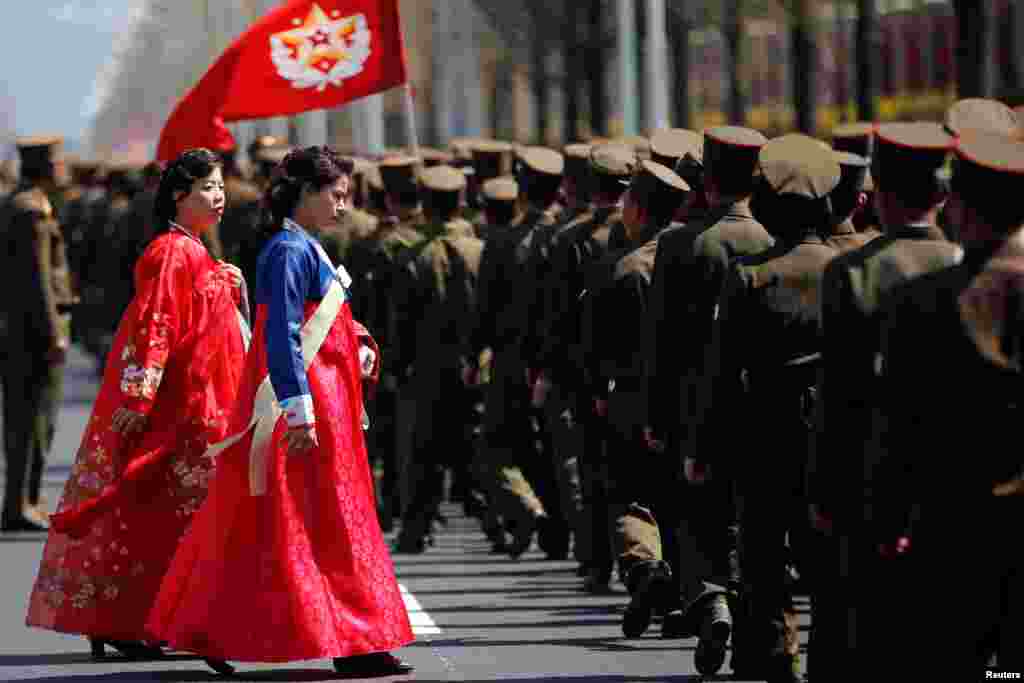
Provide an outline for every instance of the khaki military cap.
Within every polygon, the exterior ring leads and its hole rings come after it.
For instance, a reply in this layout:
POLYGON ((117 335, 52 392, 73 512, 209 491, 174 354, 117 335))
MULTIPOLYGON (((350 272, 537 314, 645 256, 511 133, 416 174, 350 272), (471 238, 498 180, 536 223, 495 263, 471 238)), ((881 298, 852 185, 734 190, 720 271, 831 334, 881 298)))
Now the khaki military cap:
POLYGON ((58 135, 38 135, 36 136, 30 136, 20 137, 15 140, 15 145, 19 151, 38 149, 47 149, 63 145, 63 137, 58 135))
POLYGON ((368 187, 376 191, 383 191, 384 188, 383 179, 377 164, 372 164, 365 170, 365 176, 368 187))
POLYGON ((517 181, 512 176, 501 176, 503 177, 493 178, 484 183, 482 189, 483 196, 488 200, 495 201, 511 202, 517 199, 519 190, 517 181))
POLYGON ((45 167, 55 162, 63 160, 63 137, 55 135, 40 135, 16 138, 15 143, 18 150, 23 172, 29 169, 37 169, 45 167))
POLYGON ((544 147, 533 146, 521 148, 518 153, 517 158, 524 168, 535 174, 550 176, 561 176, 564 172, 565 164, 563 154, 544 147))
POLYGON ((837 150, 854 153, 863 157, 870 157, 873 150, 873 141, 877 126, 868 122, 857 122, 834 127, 831 133, 832 147, 837 150))
POLYGON ((1001 202, 1024 195, 1024 142, 1008 139, 1000 134, 973 130, 967 132, 957 140, 953 168, 952 189, 970 204, 989 204, 1001 202))
POLYGON ((869 191, 874 188, 867 185, 870 179, 869 167, 871 162, 866 158, 853 153, 838 151, 833 151, 834 157, 840 166, 841 176, 837 191, 856 193, 864 191, 869 191))
POLYGON ((459 137, 449 140, 448 147, 457 159, 466 160, 472 159, 472 150, 475 144, 481 141, 479 138, 467 137, 459 137))
POLYGON ((365 158, 357 156, 353 156, 351 159, 353 163, 353 176, 365 176, 374 166, 374 164, 365 158))
POLYGON ((588 143, 571 143, 563 147, 563 154, 566 159, 589 159, 590 152, 593 146, 588 143))
POLYGON ((627 184, 637 165, 637 159, 632 148, 616 143, 610 143, 594 146, 590 152, 590 165, 594 172, 601 175, 619 178, 623 183, 627 184))
POLYGON ((712 127, 705 130, 703 160, 705 168, 711 173, 741 176, 752 175, 757 165, 759 152, 767 141, 763 134, 750 128, 731 126, 712 127))
POLYGON ((449 152, 437 149, 425 147, 421 147, 419 151, 425 165, 428 166, 434 166, 442 164, 450 164, 454 159, 454 155, 449 152))
POLYGON ((872 160, 872 175, 875 183, 884 186, 891 185, 893 191, 898 192, 901 186, 915 185, 924 182, 931 182, 940 175, 949 154, 954 147, 955 139, 944 130, 943 126, 933 122, 886 123, 876 130, 875 150, 872 160))
POLYGON ((669 168, 659 163, 649 160, 643 160, 638 164, 637 169, 629 189, 630 196, 644 206, 665 207, 672 211, 677 208, 691 188, 682 178, 669 168))
POLYGON ((479 140, 472 146, 473 172, 482 180, 507 174, 511 172, 513 147, 510 143, 485 140, 479 140))
POLYGON ((648 138, 638 135, 627 135, 614 139, 613 142, 619 144, 632 148, 638 159, 646 159, 651 157, 651 144, 648 138))
POLYGON ((250 158, 254 158, 259 154, 260 150, 268 148, 274 148, 287 147, 287 141, 276 136, 270 135, 260 135, 255 138, 249 146, 247 150, 250 158))
POLYGON ((389 156, 379 162, 378 167, 385 190, 390 193, 415 188, 416 172, 420 161, 417 157, 405 156, 389 156))
POLYGON ((444 165, 437 165, 423 170, 420 174, 419 179, 424 188, 433 192, 444 193, 458 192, 466 187, 466 178, 462 172, 450 166, 444 165))
POLYGON ((1016 113, 1009 107, 1003 103, 996 100, 981 98, 968 98, 956 102, 947 112, 945 118, 945 127, 947 132, 954 136, 958 136, 969 130, 976 130, 987 131, 1011 137, 1018 136, 1020 127, 1016 113))
POLYGON ((286 156, 292 151, 292 148, 287 146, 268 146, 259 148, 254 152, 253 161, 266 164, 280 164, 286 156))
POLYGON ((832 150, 811 137, 800 134, 789 134, 768 141, 761 149, 759 155, 759 166, 763 178, 776 193, 810 199, 820 199, 828 195, 839 183, 841 175, 840 164, 832 150))
POLYGON ((684 129, 673 128, 659 130, 653 134, 650 140, 651 159, 670 168, 674 168, 678 161, 688 155, 699 162, 702 158, 703 152, 703 138, 699 133, 684 129))

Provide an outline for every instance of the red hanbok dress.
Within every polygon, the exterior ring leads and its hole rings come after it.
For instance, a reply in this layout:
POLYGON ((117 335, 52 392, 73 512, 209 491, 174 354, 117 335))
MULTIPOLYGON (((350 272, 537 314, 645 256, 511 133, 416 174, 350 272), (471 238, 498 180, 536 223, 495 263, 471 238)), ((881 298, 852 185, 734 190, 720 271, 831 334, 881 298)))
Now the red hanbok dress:
POLYGON ((237 312, 241 293, 198 239, 177 227, 153 240, 135 266, 135 296, 119 324, 96 401, 51 527, 28 608, 28 626, 115 640, 144 640, 146 619, 168 565, 192 517, 204 499, 214 463, 204 456, 208 445, 224 438, 244 362, 247 327, 237 312), (111 429, 112 416, 120 406, 149 416, 143 433, 126 438, 111 429))
MULTIPOLYGON (((289 455, 282 440, 287 424, 284 414, 273 419, 266 453, 264 490, 254 491, 251 453, 255 431, 245 431, 252 421, 258 388, 268 375, 269 303, 260 291, 269 288, 265 262, 276 241, 288 241, 306 259, 301 267, 324 273, 326 257, 303 230, 283 230, 262 250, 253 337, 233 417, 231 434, 246 434, 218 456, 217 474, 207 499, 182 542, 166 576, 148 624, 151 638, 206 657, 245 662, 280 662, 341 657, 390 651, 415 640, 379 524, 364 439, 358 323, 354 322, 347 302, 342 304, 305 374, 314 409, 318 447, 305 455, 289 455)), ((320 304, 315 277, 307 291, 298 292, 296 314, 306 324, 320 304)))

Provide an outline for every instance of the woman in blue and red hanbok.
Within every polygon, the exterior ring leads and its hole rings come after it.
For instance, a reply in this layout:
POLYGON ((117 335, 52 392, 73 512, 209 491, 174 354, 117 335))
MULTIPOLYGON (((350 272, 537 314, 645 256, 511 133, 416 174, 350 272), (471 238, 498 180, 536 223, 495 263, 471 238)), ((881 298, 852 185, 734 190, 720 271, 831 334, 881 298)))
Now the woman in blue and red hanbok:
POLYGON ((220 157, 210 150, 198 149, 184 153, 164 170, 155 201, 155 235, 134 266, 135 295, 120 322, 106 365, 102 384, 52 524, 28 608, 28 626, 89 636, 95 658, 104 657, 107 644, 134 658, 160 656, 159 647, 143 645, 147 617, 181 537, 205 497, 215 463, 205 456, 209 445, 225 438, 243 366, 248 328, 238 307, 245 308, 244 287, 238 268, 212 259, 199 236, 220 221, 225 201, 220 157))
POLYGON ((219 447, 217 475, 166 576, 148 624, 152 638, 201 654, 219 672, 233 671, 225 661, 274 662, 332 658, 338 671, 370 675, 403 673, 412 669, 388 652, 414 641, 409 620, 377 517, 372 481, 365 449, 362 382, 368 371, 360 340, 369 336, 353 321, 347 300, 350 281, 342 267, 336 270, 317 241, 300 226, 319 229, 334 222, 348 194, 352 164, 324 146, 293 151, 279 164, 266 198, 277 229, 259 255, 254 330, 228 438, 219 447))

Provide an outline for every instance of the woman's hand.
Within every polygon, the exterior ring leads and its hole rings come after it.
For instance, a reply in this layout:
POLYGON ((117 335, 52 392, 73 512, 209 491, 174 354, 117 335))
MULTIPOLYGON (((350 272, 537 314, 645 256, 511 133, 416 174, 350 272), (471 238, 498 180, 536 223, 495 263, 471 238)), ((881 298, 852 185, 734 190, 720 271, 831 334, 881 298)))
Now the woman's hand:
POLYGON ((285 433, 283 439, 290 455, 302 455, 307 453, 314 448, 318 446, 318 440, 316 435, 315 426, 310 424, 293 427, 289 427, 285 433))
POLYGON ((113 415, 111 426, 115 432, 128 436, 141 432, 145 429, 148 416, 122 407, 117 409, 113 415))
POLYGON ((233 286, 240 287, 244 280, 242 272, 238 267, 225 261, 218 261, 218 271, 226 275, 233 286))

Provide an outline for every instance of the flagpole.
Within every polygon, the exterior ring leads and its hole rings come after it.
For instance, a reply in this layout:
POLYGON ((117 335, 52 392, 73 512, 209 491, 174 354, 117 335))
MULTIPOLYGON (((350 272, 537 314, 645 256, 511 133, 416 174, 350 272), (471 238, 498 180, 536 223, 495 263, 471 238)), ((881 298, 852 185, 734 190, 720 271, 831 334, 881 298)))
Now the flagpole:
POLYGON ((407 80, 402 86, 407 138, 411 155, 417 158, 420 154, 414 103, 412 95, 412 84, 407 80))

